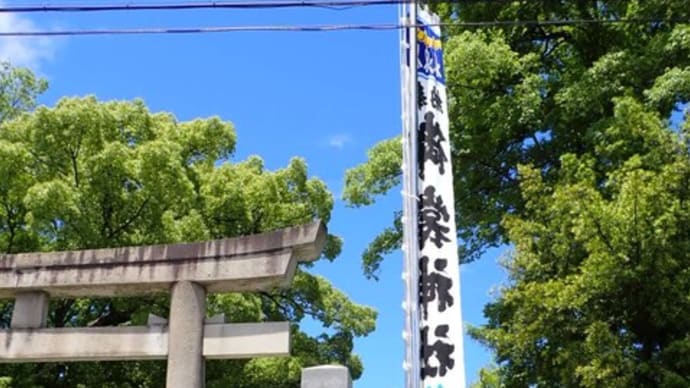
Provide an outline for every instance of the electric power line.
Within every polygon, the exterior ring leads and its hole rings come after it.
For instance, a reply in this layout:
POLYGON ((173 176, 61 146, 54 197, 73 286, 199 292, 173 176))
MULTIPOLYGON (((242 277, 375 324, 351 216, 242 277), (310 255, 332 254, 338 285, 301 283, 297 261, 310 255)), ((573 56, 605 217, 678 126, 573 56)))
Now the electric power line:
POLYGON ((392 24, 339 24, 317 25, 272 25, 238 26, 194 27, 184 27, 178 28, 162 27, 120 29, 65 30, 47 31, 42 30, 30 31, 8 31, 0 32, 0 37, 32 37, 65 36, 106 35, 174 34, 219 33, 242 32, 320 32, 352 30, 369 31, 376 31, 397 30, 407 28, 420 28, 426 26, 453 27, 487 27, 536 26, 559 26, 579 24, 659 24, 663 23, 690 24, 690 19, 602 19, 574 19, 572 20, 518 21, 488 21, 466 22, 450 22, 420 25, 392 24))
MULTIPOLYGON (((117 11, 176 10, 209 9, 251 9, 274 8, 311 7, 353 7, 383 5, 396 5, 409 3, 410 0, 305 0, 257 0, 249 1, 245 0, 235 1, 194 1, 159 3, 130 3, 118 4, 114 3, 108 4, 62 4, 0 5, 0 13, 24 13, 47 12, 94 12, 117 11)), ((510 0, 432 0, 437 4, 452 4, 508 2, 510 0)))
POLYGON ((46 5, 0 6, 0 13, 25 13, 48 12, 94 12, 117 11, 150 11, 173 10, 212 9, 255 9, 309 7, 352 7, 402 4, 404 0, 314 0, 297 1, 293 0, 256 0, 252 1, 219 1, 201 2, 167 3, 112 4, 70 5, 46 5))
POLYGON ((24 37, 57 36, 100 35, 127 35, 150 34, 184 34, 207 33, 242 32, 281 31, 286 32, 306 32, 356 30, 392 30, 405 27, 405 26, 394 24, 361 25, 351 24, 341 24, 339 25, 273 25, 239 26, 199 27, 183 28, 149 28, 115 29, 73 30, 49 31, 0 32, 0 37, 24 37))

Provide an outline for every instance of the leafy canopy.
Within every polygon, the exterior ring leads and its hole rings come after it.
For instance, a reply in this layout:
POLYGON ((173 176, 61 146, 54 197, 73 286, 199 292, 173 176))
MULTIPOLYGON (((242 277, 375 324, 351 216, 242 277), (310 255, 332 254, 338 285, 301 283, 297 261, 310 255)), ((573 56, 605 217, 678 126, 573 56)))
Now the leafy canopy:
MULTIPOLYGON (((467 29, 447 27, 444 40, 460 258, 463 262, 478 258, 486 247, 510 243, 514 251, 505 264, 511 277, 496 300, 484 309, 490 323, 471 332, 496 352, 498 368, 483 377, 484 385, 583 387, 684 387, 690 385, 690 330, 684 317, 689 310, 687 193, 688 183, 687 105, 690 100, 690 25, 690 6, 682 0, 580 1, 483 1, 433 5, 446 21, 639 20, 632 23, 577 23, 569 25, 525 24, 467 29)), ((368 161, 347 171, 345 197, 353 206, 368 205, 399 183, 400 146, 390 139, 371 148, 368 161)), ((385 254, 399 247, 401 230, 393 225, 376 238, 364 255, 364 273, 374 277, 385 254)))
MULTIPOLYGON (((179 123, 171 113, 151 113, 141 100, 102 102, 93 97, 61 99, 54 108, 40 106, 29 114, 16 112, 32 108, 34 97, 45 89, 45 83, 34 78, 28 71, 5 67, 0 76, 10 87, 1 90, 0 100, 13 102, 0 107, 4 119, 0 127, 0 252, 8 253, 78 249, 196 241, 259 233, 321 219, 329 222, 334 198, 320 179, 308 177, 307 164, 297 157, 276 172, 267 170, 258 156, 237 162, 231 161, 237 139, 233 125, 216 117, 179 123)), ((353 338, 366 335, 374 329, 376 314, 370 307, 358 305, 320 276, 313 275, 302 265, 290 290, 258 293, 211 295, 208 300, 208 314, 225 313, 230 320, 244 322, 290 320, 292 335, 292 357, 208 362, 207 383, 210 387, 298 387, 302 367, 333 362, 347 365, 355 378, 361 375, 363 366, 353 351, 353 338), (320 322, 327 329, 314 337, 300 329, 305 318, 320 322)), ((130 362, 0 365, 0 376, 11 377, 11 387, 163 387, 165 379, 165 362, 130 362)), ((103 326, 144 324, 149 312, 167 317, 169 301, 166 295, 135 298, 51 300, 49 326, 103 326)), ((340 253, 341 239, 329 234, 324 257, 332 260, 340 253)), ((0 327, 8 327, 12 306, 10 301, 0 303, 0 327)))
POLYGON ((638 144, 638 149, 608 160, 616 166, 599 179, 593 154, 566 154, 561 159, 562 167, 554 184, 548 185, 538 170, 530 166, 520 166, 521 188, 526 204, 523 215, 505 217, 504 224, 515 250, 505 264, 511 279, 497 300, 486 307, 489 324, 473 330, 473 335, 495 350, 501 373, 509 387, 528 385, 578 387, 683 387, 690 385, 690 325, 684 317, 690 309, 690 237, 690 210, 687 205, 690 194, 690 157, 685 129, 680 133, 670 133, 663 122, 630 98, 615 100, 614 120, 603 132, 606 141, 602 142, 599 154, 616 154, 622 145, 638 144))
MULTIPOLYGON (((560 156, 570 152, 577 154, 594 149, 600 141, 601 129, 613 115, 615 97, 630 96, 663 118, 668 118, 679 102, 686 101, 690 88, 690 26, 678 23, 631 23, 627 24, 580 24, 560 26, 521 25, 513 27, 476 28, 465 30, 455 27, 445 28, 444 56, 449 97, 449 109, 460 259, 464 262, 478 258, 486 247, 507 243, 508 239, 501 221, 506 214, 519 214, 524 208, 517 171, 518 164, 531 164, 542 170, 547 181, 553 179, 560 166, 560 156)), ((685 1, 569 1, 461 2, 433 6, 448 21, 516 21, 620 18, 633 19, 689 19, 690 12, 685 1)), ((369 152, 368 161, 347 171, 344 198, 351 206, 365 206, 400 183, 401 150, 398 142, 391 138, 374 146, 369 152)), ((399 246, 401 231, 391 227, 373 244, 364 256, 365 274, 375 275, 383 255, 399 246)))

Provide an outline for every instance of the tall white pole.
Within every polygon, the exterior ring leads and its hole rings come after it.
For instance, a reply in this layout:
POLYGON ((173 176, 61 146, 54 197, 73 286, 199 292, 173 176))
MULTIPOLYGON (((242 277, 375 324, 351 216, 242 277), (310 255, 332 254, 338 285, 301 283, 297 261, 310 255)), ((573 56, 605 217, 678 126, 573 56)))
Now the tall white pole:
POLYGON ((410 116, 410 162, 408 170, 410 171, 410 195, 408 199, 411 211, 409 220, 410 228, 410 250, 409 261, 410 277, 409 281, 412 298, 411 302, 412 330, 412 344, 413 360, 412 364, 413 382, 412 388, 417 388, 421 386, 420 332, 420 325, 418 293, 419 282, 418 231, 418 207, 417 202, 418 198, 417 151, 418 142, 417 137, 417 97, 417 40, 416 35, 417 13, 417 5, 416 0, 410 0, 409 20, 410 26, 409 30, 410 38, 410 72, 409 89, 411 98, 409 102, 411 115, 410 116))
POLYGON ((415 1, 401 5, 401 15, 407 27, 402 33, 401 55, 402 73, 401 81, 402 87, 403 133, 402 137, 403 157, 402 173, 403 177, 403 271, 403 280, 405 284, 405 300, 404 304, 405 324, 404 338, 405 342, 405 388, 419 388, 421 383, 420 368, 420 360, 418 290, 418 257, 417 222, 417 132, 416 128, 417 118, 417 89, 416 85, 417 71, 416 17, 417 9, 415 1))

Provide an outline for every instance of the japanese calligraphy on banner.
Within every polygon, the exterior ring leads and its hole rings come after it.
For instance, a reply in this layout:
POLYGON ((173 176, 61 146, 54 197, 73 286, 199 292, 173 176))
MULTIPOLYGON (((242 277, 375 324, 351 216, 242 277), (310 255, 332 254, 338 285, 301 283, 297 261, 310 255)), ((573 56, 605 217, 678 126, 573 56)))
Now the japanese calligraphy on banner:
POLYGON ((438 16, 418 8, 416 33, 417 109, 417 229, 419 254, 418 285, 419 321, 420 371, 423 388, 454 388, 465 387, 463 344, 463 332, 461 312, 459 270, 457 249, 452 168, 450 159, 449 124, 440 29, 438 16))

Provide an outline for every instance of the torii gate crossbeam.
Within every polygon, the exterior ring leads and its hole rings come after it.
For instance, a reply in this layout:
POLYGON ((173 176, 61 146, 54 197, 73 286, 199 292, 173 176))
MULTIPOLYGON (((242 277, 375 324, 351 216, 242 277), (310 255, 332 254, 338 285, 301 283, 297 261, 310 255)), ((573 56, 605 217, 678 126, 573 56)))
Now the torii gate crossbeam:
POLYGON ((10 330, 0 330, 0 362, 29 362, 167 359, 167 388, 200 388, 204 386, 204 359, 289 355, 289 323, 273 322, 228 324, 205 318, 207 293, 266 290, 290 287, 298 262, 315 260, 321 253, 327 236, 325 225, 318 221, 310 224, 257 235, 195 243, 58 252, 0 255, 0 298, 14 298, 15 302, 10 330), (65 328, 45 328, 49 297, 130 296, 163 292, 171 292, 170 321, 155 318, 146 326, 65 328))

